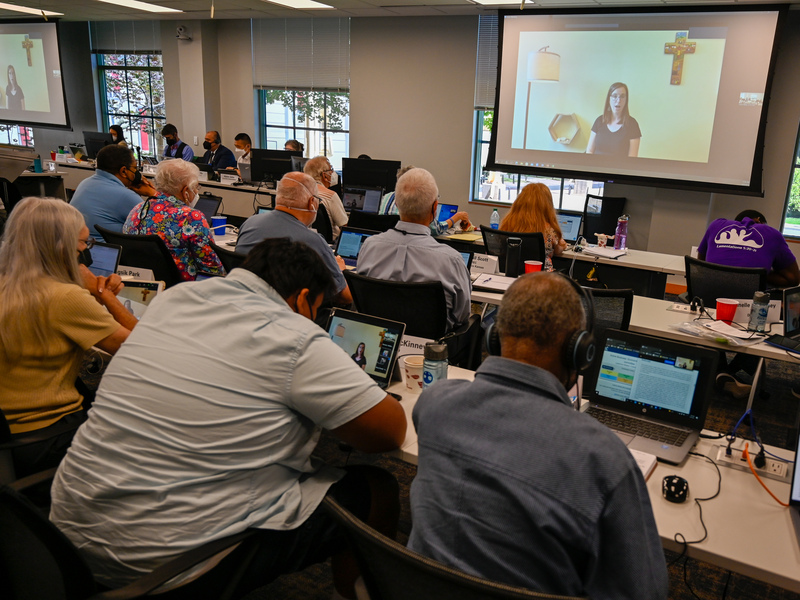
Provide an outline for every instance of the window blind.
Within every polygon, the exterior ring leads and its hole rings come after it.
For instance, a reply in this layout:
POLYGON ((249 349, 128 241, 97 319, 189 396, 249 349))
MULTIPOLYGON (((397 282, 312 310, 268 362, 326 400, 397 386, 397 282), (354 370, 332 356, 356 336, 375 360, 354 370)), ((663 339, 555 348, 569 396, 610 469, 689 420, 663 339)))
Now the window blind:
POLYGON ((161 44, 160 21, 127 21, 123 22, 109 21, 89 22, 92 53, 104 54, 128 54, 154 52, 161 52, 161 44))
POLYGON ((475 108, 493 110, 495 106, 497 75, 498 49, 498 16, 494 15, 479 15, 478 48, 476 70, 475 101, 475 108))

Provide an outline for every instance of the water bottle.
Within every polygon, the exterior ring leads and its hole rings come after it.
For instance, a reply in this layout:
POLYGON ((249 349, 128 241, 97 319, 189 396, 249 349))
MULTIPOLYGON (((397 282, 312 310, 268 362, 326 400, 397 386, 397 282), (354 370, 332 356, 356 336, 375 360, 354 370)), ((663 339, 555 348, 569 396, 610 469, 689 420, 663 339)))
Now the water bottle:
POLYGON ((629 215, 621 215, 618 219, 614 240, 614 250, 625 250, 627 247, 627 236, 629 215))
POLYGON ((505 268, 505 276, 517 278, 521 271, 521 238, 509 237, 507 240, 507 250, 505 268))
POLYGON ((491 229, 499 229, 500 217, 497 209, 495 208, 492 213, 490 220, 490 225, 491 229))
POLYGON ((423 389, 426 389, 437 381, 447 379, 448 367, 448 353, 446 344, 437 342, 427 342, 424 348, 423 377, 423 389))
POLYGON ((750 311, 749 318, 748 330, 760 332, 764 332, 768 314, 770 298, 768 293, 757 291, 754 295, 750 311))

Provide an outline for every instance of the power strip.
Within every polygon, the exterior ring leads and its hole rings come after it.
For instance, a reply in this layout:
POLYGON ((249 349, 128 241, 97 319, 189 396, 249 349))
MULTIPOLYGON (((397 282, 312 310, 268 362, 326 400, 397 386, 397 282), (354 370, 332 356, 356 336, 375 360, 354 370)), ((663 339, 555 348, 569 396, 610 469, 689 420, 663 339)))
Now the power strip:
POLYGON ((698 310, 692 311, 691 309, 691 305, 687 304, 679 303, 673 303, 668 309, 668 310, 676 312, 696 314, 698 310))
MULTIPOLYGON (((768 478, 787 483, 791 483, 791 471, 788 463, 766 456, 766 465, 762 468, 755 467, 755 471, 763 478, 768 478)), ((733 448, 730 455, 726 454, 727 445, 718 445, 717 465, 725 465, 737 469, 750 472, 750 468, 744 455, 742 450, 733 448)), ((756 452, 750 452, 751 461, 754 461, 757 450, 756 448, 756 452)))

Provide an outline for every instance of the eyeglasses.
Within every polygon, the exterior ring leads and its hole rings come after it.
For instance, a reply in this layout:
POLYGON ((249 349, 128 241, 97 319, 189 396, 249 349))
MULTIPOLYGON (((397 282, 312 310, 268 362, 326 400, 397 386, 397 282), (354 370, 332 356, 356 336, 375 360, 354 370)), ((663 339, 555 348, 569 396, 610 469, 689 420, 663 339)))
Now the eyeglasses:
POLYGON ((90 237, 85 240, 78 239, 79 243, 83 243, 85 245, 86 249, 90 249, 95 245, 95 241, 94 238, 90 237))

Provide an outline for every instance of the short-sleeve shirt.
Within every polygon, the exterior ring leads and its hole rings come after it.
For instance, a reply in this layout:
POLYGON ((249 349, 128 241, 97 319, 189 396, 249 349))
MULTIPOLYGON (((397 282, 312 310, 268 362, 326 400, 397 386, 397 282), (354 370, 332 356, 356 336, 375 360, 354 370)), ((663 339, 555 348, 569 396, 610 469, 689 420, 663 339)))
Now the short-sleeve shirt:
POLYGON ((732 266, 752 268, 764 268, 768 271, 781 270, 795 263, 796 259, 782 234, 776 229, 768 225, 757 223, 746 216, 741 222, 727 219, 717 219, 710 224, 698 248, 698 253, 705 256, 705 260, 712 263, 732 266))
MULTIPOLYGON (((14 362, 0 361, 0 405, 8 421, 12 433, 22 433, 47 427, 66 415, 80 410, 82 398, 75 386, 84 351, 117 331, 120 326, 104 308, 84 289, 75 284, 63 283, 44 278, 40 285, 45 296, 46 312, 45 320, 47 345, 42 347, 34 342, 32 333, 25 333, 20 359, 14 362)), ((4 343, 0 337, 0 347, 4 343)))
POLYGON ((610 131, 607 126, 603 121, 603 117, 599 116, 595 121, 592 127, 592 131, 596 133, 595 142, 595 154, 599 154, 623 156, 628 156, 630 147, 630 140, 641 138, 642 134, 638 124, 635 118, 628 116, 621 128, 615 132, 610 131))
POLYGON ((103 241, 103 237, 95 228, 95 224, 115 232, 121 232, 131 210, 143 200, 138 194, 127 188, 117 177, 112 174, 98 169, 94 175, 82 181, 78 186, 70 203, 83 214, 85 222, 90 231, 91 236, 96 240, 103 241))

